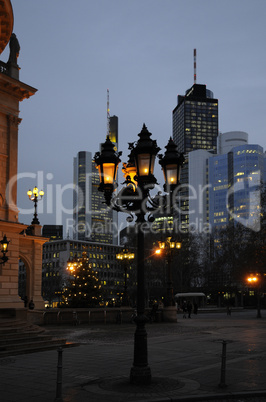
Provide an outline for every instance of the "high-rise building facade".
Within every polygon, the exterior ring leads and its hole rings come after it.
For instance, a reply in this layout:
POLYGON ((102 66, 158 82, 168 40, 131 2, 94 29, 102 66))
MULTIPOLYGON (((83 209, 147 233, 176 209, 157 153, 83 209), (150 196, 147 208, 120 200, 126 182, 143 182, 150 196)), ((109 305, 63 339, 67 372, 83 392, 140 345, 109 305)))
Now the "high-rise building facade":
POLYGON ((91 229, 91 216, 89 212, 92 210, 91 205, 92 182, 91 178, 92 174, 92 156, 91 152, 81 151, 77 155, 74 159, 73 168, 73 183, 74 187, 73 198, 73 218, 74 222, 73 235, 74 239, 81 240, 85 240, 88 236, 91 229))
POLYGON ((178 103, 173 112, 173 139, 177 146, 178 151, 185 154, 185 163, 181 171, 181 175, 180 182, 183 186, 180 192, 180 197, 179 208, 181 212, 179 217, 182 230, 188 230, 189 224, 189 192, 187 186, 189 180, 188 153, 194 150, 202 149, 216 153, 217 146, 218 126, 218 100, 213 97, 213 93, 205 87, 207 85, 195 84, 187 90, 185 96, 178 96, 178 103))
POLYGON ((173 111, 173 139, 177 146, 179 152, 187 153, 196 149, 216 150, 217 146, 218 126, 218 100, 213 98, 213 94, 210 90, 206 89, 206 85, 194 84, 190 89, 186 91, 186 95, 182 96, 178 95, 178 104, 173 111))
POLYGON ((233 149, 231 148, 238 146, 248 144, 248 133, 241 131, 231 131, 229 132, 219 133, 217 140, 217 154, 224 154, 229 152, 233 149))
POLYGON ((115 116, 110 116, 109 121, 109 137, 112 143, 113 142, 117 147, 118 145, 118 117, 114 115, 115 116))
POLYGON ((90 241, 112 244, 117 244, 117 237, 115 233, 116 226, 113 221, 113 212, 104 202, 104 194, 98 191, 99 181, 99 174, 94 162, 91 152, 80 151, 74 159, 74 172, 73 215, 74 224, 73 231, 73 237, 75 240, 90 241))
POLYGON ((189 170, 189 232, 196 233, 202 233, 200 232, 209 233, 209 194, 208 171, 208 160, 213 154, 209 151, 202 149, 201 149, 190 152, 188 155, 189 163, 188 162, 189 170))
MULTIPOLYGON (((110 244, 118 244, 118 214, 106 205, 104 201, 104 194, 98 191, 99 183, 99 174, 92 156, 92 152, 80 151, 74 159, 73 176, 74 191, 73 194, 73 236, 74 240, 91 241, 110 244)), ((109 135, 116 148, 118 143, 118 116, 111 116, 109 124, 110 129, 109 135)))
POLYGON ((258 145, 247 144, 234 147, 229 153, 213 156, 209 158, 209 181, 210 185, 209 196, 209 219, 212 230, 224 227, 231 222, 238 222, 247 227, 256 231, 259 230, 260 220, 260 204, 261 184, 265 182, 265 173, 266 157, 262 147, 258 145))
POLYGON ((218 143, 220 144, 217 149, 221 152, 215 155, 211 152, 203 150, 197 150, 189 153, 189 202, 190 222, 189 226, 194 232, 194 227, 199 232, 208 230, 213 233, 218 229, 226 227, 229 223, 238 222, 248 227, 253 228, 260 220, 260 202, 261 184, 265 185, 266 179, 266 156, 261 146, 257 145, 248 144, 248 133, 238 131, 219 133, 218 143))

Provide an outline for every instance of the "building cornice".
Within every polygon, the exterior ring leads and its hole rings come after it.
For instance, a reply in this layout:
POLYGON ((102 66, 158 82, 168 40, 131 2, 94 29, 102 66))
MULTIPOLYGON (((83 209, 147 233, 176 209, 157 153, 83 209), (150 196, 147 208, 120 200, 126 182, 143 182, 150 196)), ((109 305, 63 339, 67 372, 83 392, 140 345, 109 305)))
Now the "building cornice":
POLYGON ((8 76, 8 75, 1 73, 0 74, 0 92, 7 94, 12 96, 20 101, 33 95, 38 91, 34 88, 20 81, 8 76))

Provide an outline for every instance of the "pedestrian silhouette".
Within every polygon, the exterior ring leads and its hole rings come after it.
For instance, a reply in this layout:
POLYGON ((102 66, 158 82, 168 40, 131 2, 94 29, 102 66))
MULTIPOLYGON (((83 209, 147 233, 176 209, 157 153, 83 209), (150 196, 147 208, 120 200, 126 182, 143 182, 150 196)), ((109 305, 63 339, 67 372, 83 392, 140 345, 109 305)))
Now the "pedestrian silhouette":
POLYGON ((188 318, 191 318, 192 306, 191 302, 189 300, 187 304, 188 318))
POLYGON ((183 301, 182 307, 183 313, 183 318, 186 318, 187 310, 187 305, 186 301, 183 301))

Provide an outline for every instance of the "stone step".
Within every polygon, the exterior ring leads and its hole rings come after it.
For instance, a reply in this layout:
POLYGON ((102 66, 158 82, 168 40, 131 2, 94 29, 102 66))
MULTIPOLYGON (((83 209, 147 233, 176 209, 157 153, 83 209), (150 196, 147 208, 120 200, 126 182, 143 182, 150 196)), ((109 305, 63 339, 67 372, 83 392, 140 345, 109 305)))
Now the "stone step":
POLYGON ((23 343, 31 341, 39 340, 44 340, 48 341, 54 338, 53 337, 53 336, 48 334, 36 335, 29 333, 25 332, 23 333, 10 334, 9 336, 1 337, 0 338, 0 347, 4 345, 13 344, 23 343))
POLYGON ((23 327, 22 325, 20 326, 4 327, 0 328, 0 338, 3 337, 4 337, 10 334, 23 333, 23 332, 39 334, 45 332, 45 329, 37 326, 29 325, 25 325, 25 323, 23 327))
POLYGON ((0 319, 0 330, 6 328, 17 328, 22 327, 26 325, 31 325, 29 324, 28 324, 24 321, 10 318, 8 319, 0 319))
POLYGON ((26 328, 27 329, 19 330, 15 330, 7 331, 9 330, 1 331, 0 329, 0 341, 6 339, 19 337, 20 336, 25 337, 29 337, 35 335, 42 335, 49 334, 49 331, 47 334, 46 330, 42 329, 42 328, 39 330, 34 330, 26 328))
POLYGON ((55 338, 47 340, 37 339, 39 338, 34 338, 22 343, 21 342, 5 344, 0 346, 0 351, 5 351, 10 350, 15 351, 16 349, 38 347, 47 346, 51 346, 55 344, 59 344, 62 345, 66 342, 65 341, 64 339, 59 339, 55 338))
POLYGON ((0 319, 0 358, 2 357, 20 354, 37 352, 40 351, 55 349, 59 347, 76 346, 76 344, 66 344, 66 339, 55 337, 44 329, 36 325, 30 324, 25 321, 17 320, 13 318, 6 318, 4 319, 0 319))
POLYGON ((57 343, 42 345, 37 345, 33 344, 31 345, 27 345, 27 347, 22 347, 12 350, 6 350, 0 351, 0 359, 9 356, 13 356, 22 354, 35 353, 45 351, 58 349, 60 347, 64 348, 78 346, 78 344, 76 343, 63 343, 59 341, 57 343))

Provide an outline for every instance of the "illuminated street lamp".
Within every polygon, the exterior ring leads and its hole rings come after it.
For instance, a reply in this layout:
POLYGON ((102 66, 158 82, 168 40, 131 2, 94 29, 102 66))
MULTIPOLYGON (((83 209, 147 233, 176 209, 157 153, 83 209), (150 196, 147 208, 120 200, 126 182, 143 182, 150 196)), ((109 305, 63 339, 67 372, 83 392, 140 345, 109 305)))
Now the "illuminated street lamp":
POLYGON ((259 278, 255 277, 251 276, 253 277, 248 277, 248 279, 247 279, 250 284, 254 284, 257 283, 258 279, 259 278))
POLYGON ((257 318, 261 318, 261 311, 260 294, 260 279, 261 279, 259 274, 250 274, 248 278, 247 279, 248 283, 252 286, 258 287, 257 288, 257 318))
POLYGON ((147 352, 147 333, 145 327, 147 320, 145 313, 145 281, 144 234, 143 225, 146 221, 145 216, 148 215, 147 221, 151 222, 154 220, 153 213, 158 212, 165 213, 167 207, 175 201, 175 191, 179 184, 180 169, 184 161, 183 155, 178 152, 176 146, 171 138, 166 147, 166 151, 164 156, 159 156, 162 169, 166 172, 165 177, 166 182, 164 188, 169 193, 164 195, 159 193, 153 197, 150 196, 150 192, 158 182, 153 174, 155 159, 160 149, 157 145, 156 140, 150 139, 151 135, 144 123, 140 133, 138 134, 139 138, 137 142, 129 144, 130 154, 128 163, 124 165, 123 169, 125 176, 124 186, 115 196, 113 193, 117 187, 116 176, 118 165, 120 161, 121 152, 115 152, 114 146, 108 136, 102 147, 101 151, 96 153, 94 159, 100 175, 100 181, 99 190, 104 193, 106 204, 115 210, 129 214, 127 221, 132 222, 134 213, 136 217, 137 249, 137 307, 136 328, 134 340, 134 359, 133 366, 130 373, 130 382, 134 384, 149 384, 151 381, 151 371, 148 365, 147 352), (172 168, 172 174, 169 172, 172 168))
POLYGON ((160 156, 160 160, 159 162, 162 168, 165 180, 164 189, 167 192, 173 192, 177 187, 179 183, 181 170, 180 168, 184 161, 183 153, 177 157, 176 145, 171 137, 166 147, 166 151, 164 157, 160 156))
POLYGON ((116 254, 116 259, 120 260, 122 263, 124 270, 124 291, 123 302, 122 304, 126 306, 129 304, 127 289, 127 271, 130 261, 131 260, 135 258, 135 254, 134 253, 129 251, 128 248, 124 248, 121 252, 116 254))
POLYGON ((1 251, 3 255, 0 259, 3 260, 0 263, 1 264, 5 264, 8 260, 8 256, 7 258, 6 254, 8 251, 8 243, 9 245, 10 241, 8 241, 6 236, 5 234, 3 238, 0 242, 1 246, 1 251))
POLYGON ((30 200, 34 202, 34 217, 31 223, 31 224, 35 224, 39 225, 40 223, 38 219, 37 210, 37 204, 39 200, 41 200, 44 194, 44 191, 42 190, 39 191, 36 185, 32 191, 30 189, 27 193, 27 194, 30 200))
POLYGON ((182 243, 180 240, 174 239, 176 238, 169 236, 171 237, 167 237, 165 241, 158 241, 159 247, 159 251, 155 254, 161 254, 161 252, 166 256, 167 262, 167 293, 165 303, 166 306, 174 306, 175 302, 173 292, 172 268, 172 263, 175 251, 181 249, 182 243))

